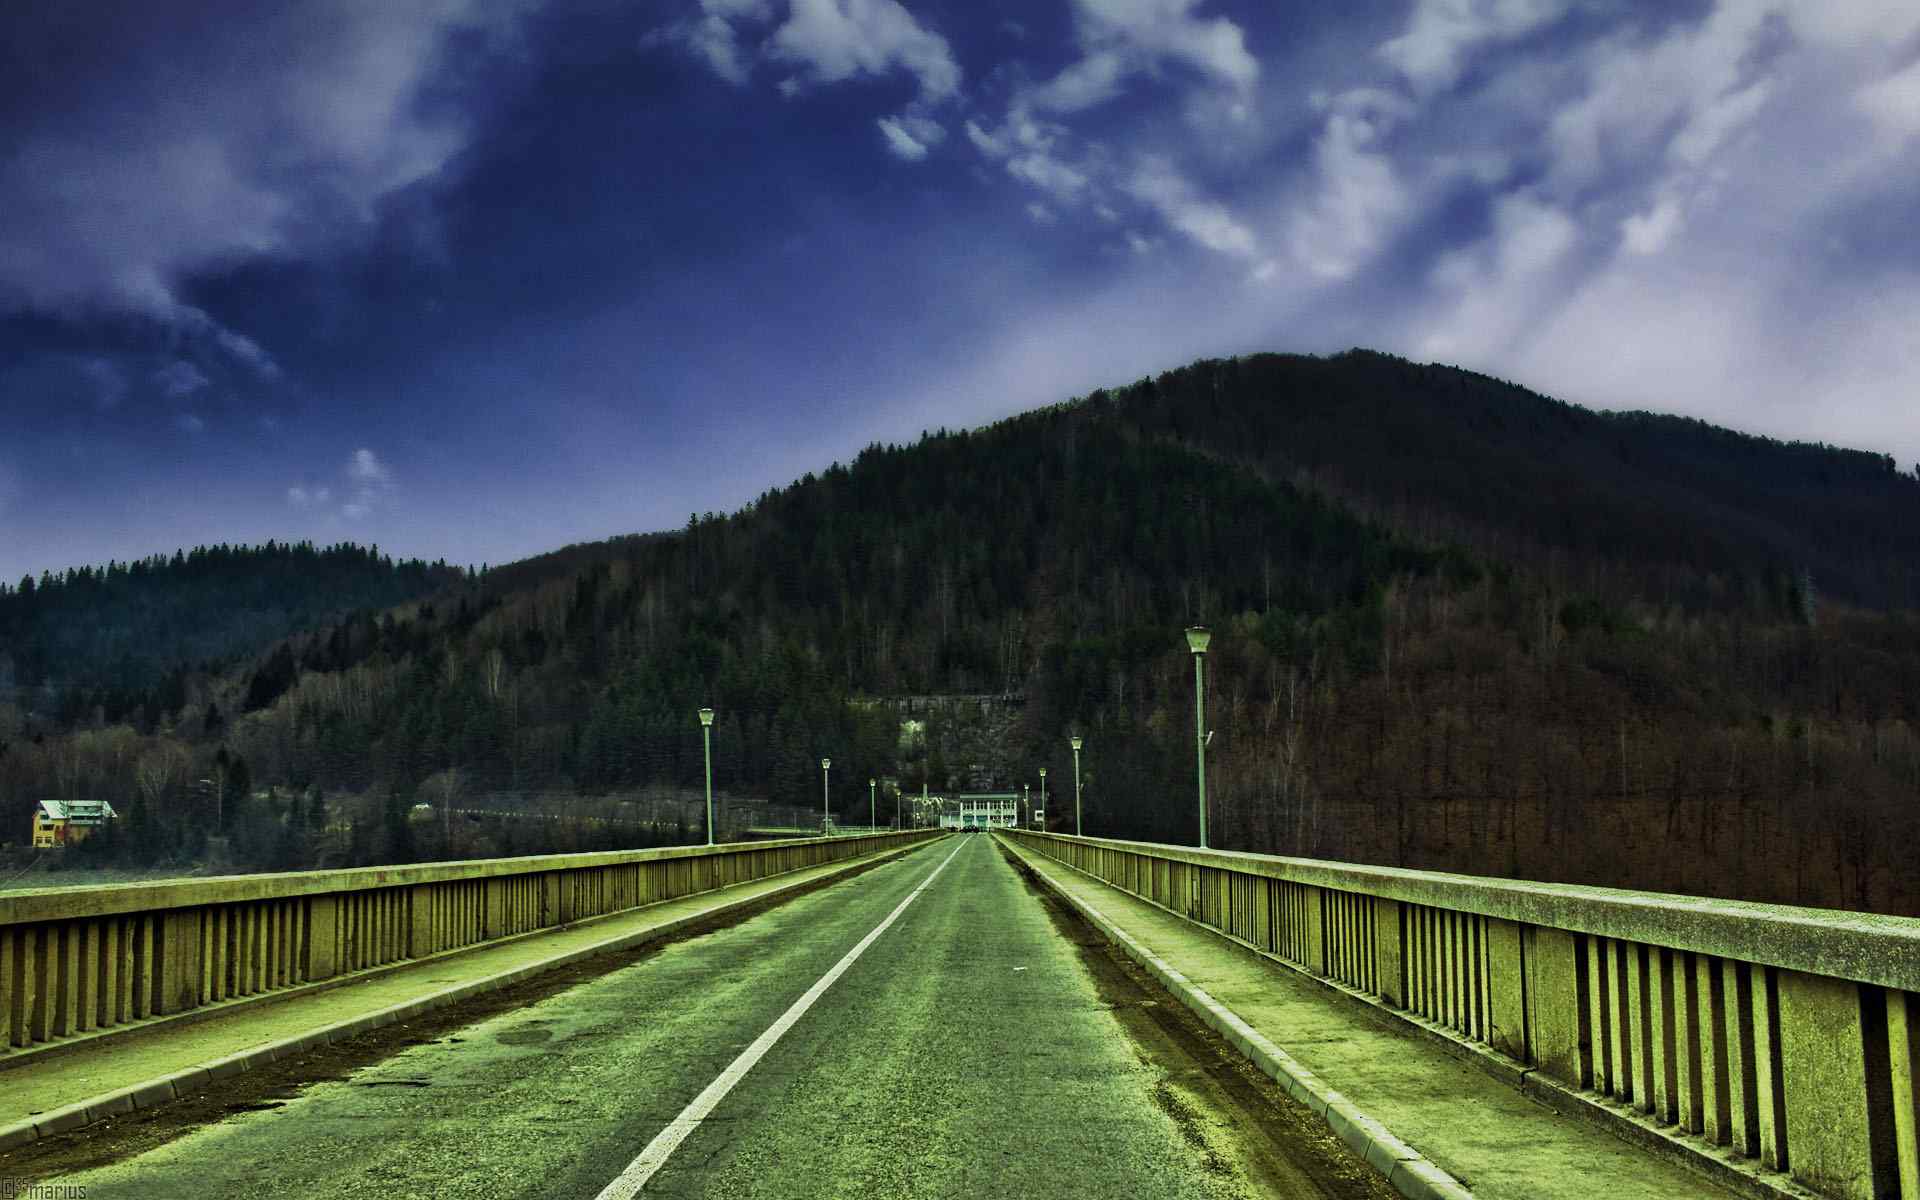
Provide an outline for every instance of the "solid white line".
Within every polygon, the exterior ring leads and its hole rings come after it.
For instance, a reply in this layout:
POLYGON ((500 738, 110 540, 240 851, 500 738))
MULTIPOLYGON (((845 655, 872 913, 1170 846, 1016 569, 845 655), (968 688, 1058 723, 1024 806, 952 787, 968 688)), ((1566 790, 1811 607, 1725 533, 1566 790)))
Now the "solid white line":
POLYGON ((967 843, 965 839, 897 907, 779 1017, 642 1150, 624 1171, 600 1192, 597 1200, 628 1200, 637 1195, 683 1141, 704 1121, 733 1088, 859 957, 878 939, 899 917, 967 843))

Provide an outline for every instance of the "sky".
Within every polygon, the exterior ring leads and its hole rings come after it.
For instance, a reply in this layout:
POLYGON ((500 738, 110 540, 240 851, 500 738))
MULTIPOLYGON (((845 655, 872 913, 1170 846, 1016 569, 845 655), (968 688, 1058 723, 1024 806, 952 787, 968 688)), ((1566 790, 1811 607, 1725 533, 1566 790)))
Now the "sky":
POLYGON ((0 579, 209 543, 315 539, 479 566, 728 509, 872 444, 965 427, 1215 355, 1368 347, 1490 373, 1586 406, 1679 412, 1758 433, 1920 458, 1920 6, 1908 1, 1359 0, 1338 5, 1214 0, 405 0, 261 5, 230 0, 11 0, 0 8, 0 579))

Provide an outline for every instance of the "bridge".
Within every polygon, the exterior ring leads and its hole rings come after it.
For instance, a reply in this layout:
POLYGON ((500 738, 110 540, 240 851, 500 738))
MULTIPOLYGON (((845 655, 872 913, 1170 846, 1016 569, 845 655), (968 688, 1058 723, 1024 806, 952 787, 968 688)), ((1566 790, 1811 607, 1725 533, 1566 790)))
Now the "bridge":
POLYGON ((1920 920, 1426 872, 1020 831, 910 832, 30 891, 0 899, 0 1183, 69 1185, 69 1195, 1090 1196, 1583 1197, 1725 1196, 1920 1200, 1920 920))

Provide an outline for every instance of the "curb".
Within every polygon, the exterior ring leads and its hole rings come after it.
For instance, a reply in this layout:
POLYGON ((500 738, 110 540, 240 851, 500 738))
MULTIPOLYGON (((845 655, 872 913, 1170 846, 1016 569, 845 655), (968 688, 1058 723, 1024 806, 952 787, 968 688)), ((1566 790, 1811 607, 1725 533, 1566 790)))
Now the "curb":
POLYGON ((1315 1113, 1357 1154, 1382 1173, 1394 1189, 1409 1200, 1474 1200, 1471 1190, 1406 1143, 1324 1081, 1089 904, 1070 894, 1043 870, 1021 855, 1033 876, 1120 947, 1178 999, 1237 1048, 1290 1095, 1315 1113))
POLYGON ((931 843, 924 841, 837 865, 844 869, 708 908, 663 924, 606 939, 532 963, 438 990, 375 1011, 284 1038, 0 1126, 0 1154, 114 1116, 161 1105, 186 1096, 210 1084, 323 1045, 337 1042, 545 974, 597 955, 638 948, 739 908, 781 901, 833 881, 854 868, 876 866, 931 843))

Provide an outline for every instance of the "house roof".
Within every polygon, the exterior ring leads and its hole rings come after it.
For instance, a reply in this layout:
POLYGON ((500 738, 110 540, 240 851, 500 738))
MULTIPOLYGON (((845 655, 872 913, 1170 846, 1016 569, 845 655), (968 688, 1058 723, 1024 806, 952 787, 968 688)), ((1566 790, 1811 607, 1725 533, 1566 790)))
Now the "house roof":
POLYGON ((42 800, 39 805, 40 810, 50 819, 67 821, 78 824, 92 824, 119 816, 109 802, 81 800, 72 801, 52 800, 42 800))

